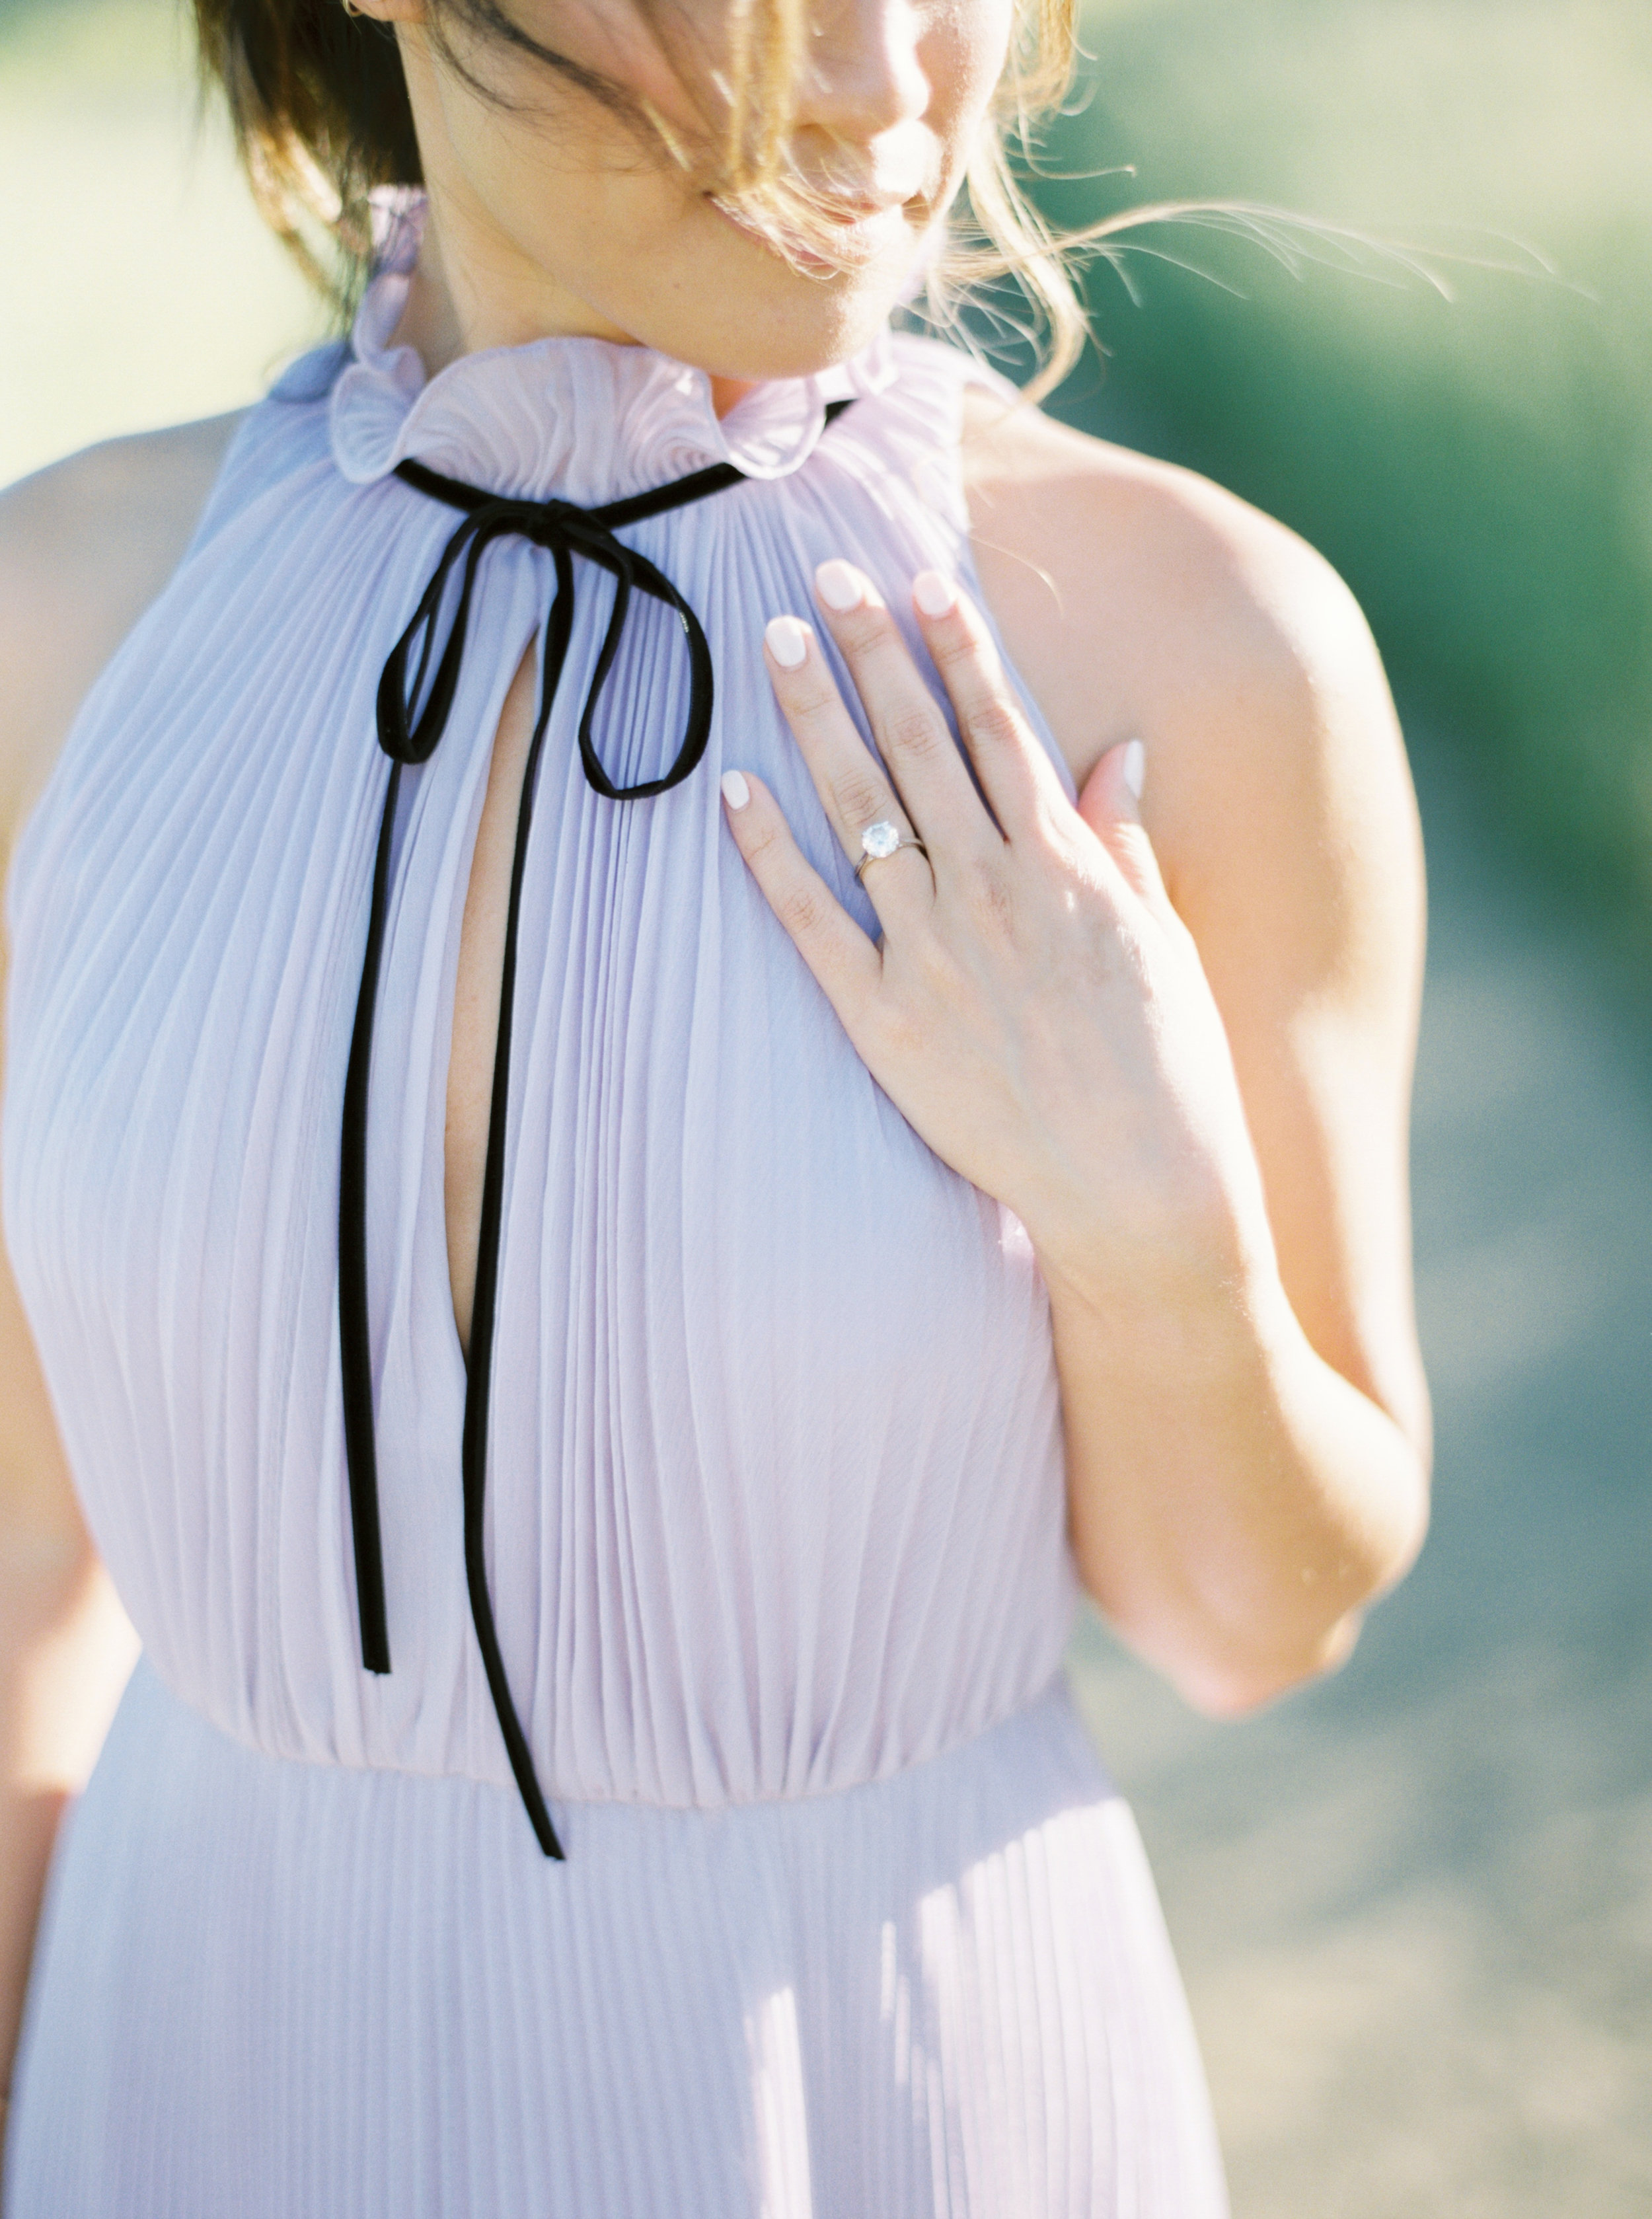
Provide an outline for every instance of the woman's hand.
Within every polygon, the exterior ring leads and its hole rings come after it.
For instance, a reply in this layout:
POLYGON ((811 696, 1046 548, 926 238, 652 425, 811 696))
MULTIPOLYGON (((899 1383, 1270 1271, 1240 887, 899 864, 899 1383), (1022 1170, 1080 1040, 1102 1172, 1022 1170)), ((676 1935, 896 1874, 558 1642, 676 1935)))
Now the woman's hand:
POLYGON ((1014 698, 977 612, 934 573, 914 581, 916 620, 956 713, 969 763, 868 581, 835 561, 817 575, 824 618, 853 674, 884 761, 864 744, 809 629, 788 615, 770 623, 766 645, 774 687, 845 853, 859 861, 864 829, 884 819, 924 842, 869 861, 861 879, 883 930, 874 943, 804 860, 770 793, 736 770, 724 778, 730 820, 741 850, 876 1079, 938 1156, 1020 1215, 1050 1290, 1053 1344, 1062 1396, 1071 1541, 1081 1576, 1118 1629, 1203 1708, 1244 1709, 1346 1655, 1363 1607, 1413 1556, 1425 1522, 1425 1476, 1419 1451, 1392 1417, 1311 1346, 1282 1285, 1226 1029, 1192 938, 1171 905, 1136 805, 1141 759, 1129 742, 1102 758, 1076 809, 1014 698))
POLYGON ((1103 756, 1075 809, 1007 681, 979 613, 935 572, 914 581, 916 621, 947 689, 982 792, 978 792, 943 715, 869 580, 843 561, 822 564, 816 583, 826 623, 852 674, 889 774, 861 739, 809 627, 786 615, 769 623, 765 650, 776 693, 844 852, 859 862, 866 827, 886 820, 924 843, 866 861, 861 880, 883 931, 874 944, 804 859, 770 792, 736 771, 723 782, 734 835, 756 879, 878 1082, 939 1157, 1022 1218, 1043 1265, 1106 1308, 1115 1290, 1141 1297, 1144 1270, 1179 1287, 1189 1271, 1222 1282, 1270 1255, 1261 1185, 1220 1019, 1191 938, 1171 905, 1137 808, 1143 759, 1139 742, 1103 756))

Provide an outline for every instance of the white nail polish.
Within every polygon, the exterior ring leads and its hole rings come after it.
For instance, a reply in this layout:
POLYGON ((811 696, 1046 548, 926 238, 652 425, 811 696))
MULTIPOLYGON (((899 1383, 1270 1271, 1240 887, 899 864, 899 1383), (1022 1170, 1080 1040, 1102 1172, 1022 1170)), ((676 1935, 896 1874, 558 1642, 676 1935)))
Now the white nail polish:
POLYGON ((932 618, 938 618, 948 613, 955 605, 957 597, 956 590, 951 581, 935 570, 926 570, 918 574, 913 582, 914 600, 920 612, 932 618))
POLYGON ((804 663, 807 652, 807 638, 804 626, 792 616, 779 616, 770 620, 766 628, 765 637, 770 653, 777 663, 785 669, 796 669, 804 663))
POLYGON ((724 774, 720 782, 722 793, 730 810, 739 811, 746 808, 750 798, 750 790, 745 776, 738 769, 730 769, 724 774))
POLYGON ((859 574, 846 562, 835 558, 818 565, 816 575, 816 585, 821 599, 834 612, 846 613, 859 606, 864 598, 864 587, 859 574))
POLYGON ((1140 738, 1132 738, 1125 745, 1122 769, 1124 781, 1133 797, 1138 800, 1141 798, 1145 782, 1145 746, 1140 738))

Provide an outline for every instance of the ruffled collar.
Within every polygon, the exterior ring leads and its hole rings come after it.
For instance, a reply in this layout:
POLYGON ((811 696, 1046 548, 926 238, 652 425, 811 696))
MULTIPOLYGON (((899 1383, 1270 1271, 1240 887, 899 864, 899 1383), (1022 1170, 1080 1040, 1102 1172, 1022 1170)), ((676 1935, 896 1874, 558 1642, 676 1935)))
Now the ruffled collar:
POLYGON ((650 488, 715 463, 730 462, 753 479, 782 478, 806 462, 823 432, 829 401, 884 390, 897 375, 894 350, 885 334, 851 360, 814 376, 763 382, 719 420, 706 374, 648 348, 584 338, 554 338, 464 356, 428 380, 414 350, 388 344, 405 304, 423 205, 412 197, 390 210, 379 264, 356 317, 345 365, 333 384, 330 405, 332 452, 343 476, 354 483, 375 482, 408 457, 494 492, 593 506, 650 488))

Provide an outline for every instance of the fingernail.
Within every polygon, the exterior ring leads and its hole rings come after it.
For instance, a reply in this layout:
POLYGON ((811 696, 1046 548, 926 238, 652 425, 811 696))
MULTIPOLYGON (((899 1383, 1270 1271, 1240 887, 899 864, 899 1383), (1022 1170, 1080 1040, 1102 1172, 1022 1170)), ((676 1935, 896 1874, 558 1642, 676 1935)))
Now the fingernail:
POLYGON ((937 618, 948 613, 955 605, 957 597, 955 587, 948 579, 935 570, 926 570, 918 574, 913 582, 914 600, 920 612, 928 617, 937 618))
POLYGON ((859 574, 846 562, 834 558, 820 564, 816 571, 816 585, 821 599, 832 611, 842 613, 850 612, 860 604, 864 597, 864 587, 859 574))
POLYGON ((745 776, 736 769, 731 769, 723 774, 720 783, 722 793, 730 810, 740 811, 746 807, 750 799, 750 790, 745 776))
POLYGON ((1133 797, 1138 800, 1141 798, 1145 781, 1145 746, 1140 738, 1132 738, 1125 746, 1122 769, 1124 781, 1133 797))
POLYGON ((770 620, 766 628, 765 637, 770 654, 783 668, 794 669, 804 664, 807 652, 807 638, 804 628, 793 616, 779 616, 770 620))

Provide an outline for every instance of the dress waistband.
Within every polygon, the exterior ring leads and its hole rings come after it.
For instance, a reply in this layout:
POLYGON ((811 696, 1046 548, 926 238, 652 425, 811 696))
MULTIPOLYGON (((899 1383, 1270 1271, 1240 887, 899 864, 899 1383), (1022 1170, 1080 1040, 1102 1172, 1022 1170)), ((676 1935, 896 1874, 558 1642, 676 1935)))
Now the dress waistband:
MULTIPOLYGON (((1078 1715, 1065 1669, 1034 1698, 941 1749, 888 1770, 824 1788, 684 1805, 633 1796, 550 1799, 556 1811, 577 1824, 577 1814, 617 1811, 687 1821, 708 1820, 744 1812, 823 1810, 854 1796, 877 1797, 905 1783, 939 1779, 950 1769, 991 1773, 1000 1758, 1014 1765, 1015 1750, 1026 1740, 1042 1741, 1053 1732, 1079 1756, 1090 1788, 1102 1794, 1116 1793, 1078 1715)), ((419 1783, 512 1799, 513 1788, 499 1781, 462 1771, 432 1772, 380 1762, 366 1763, 306 1752, 273 1750, 245 1737, 166 1684, 146 1654, 140 1654, 121 1704, 152 1721, 173 1712, 177 1731, 209 1739, 256 1763, 309 1774, 338 1774, 347 1779, 419 1783)), ((197 1744, 204 1756, 209 1744, 201 1737, 197 1744)))

